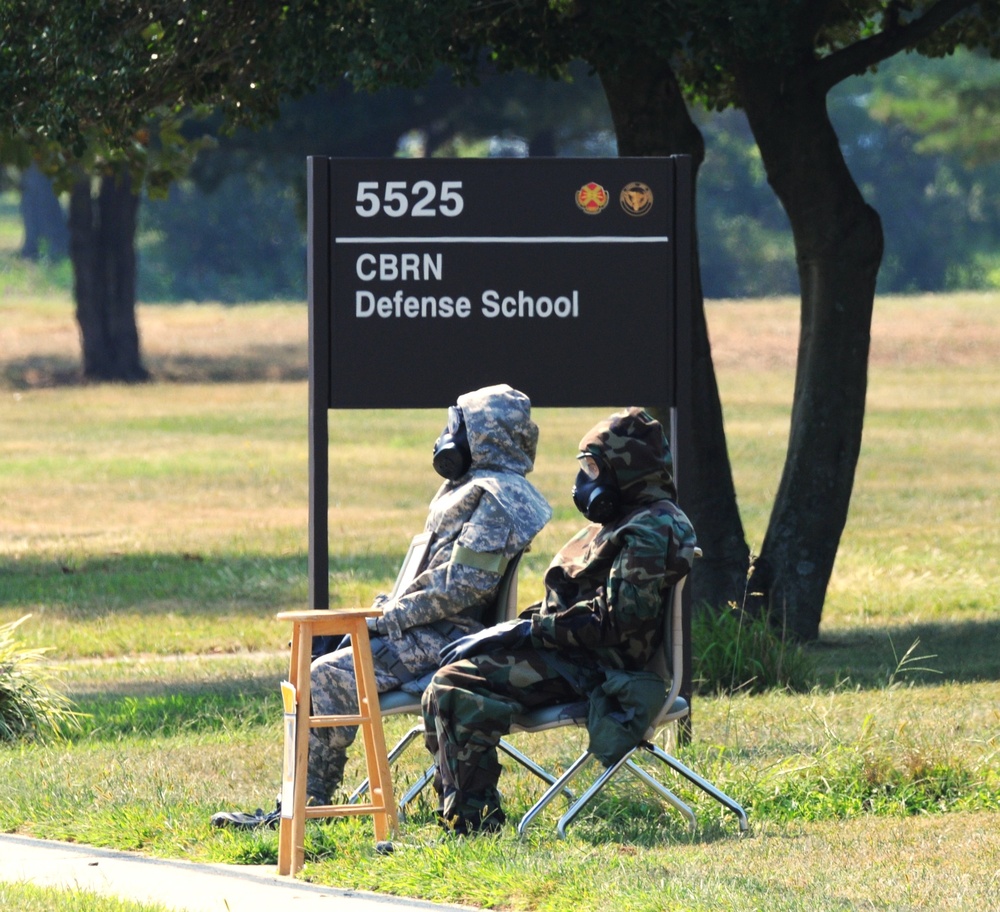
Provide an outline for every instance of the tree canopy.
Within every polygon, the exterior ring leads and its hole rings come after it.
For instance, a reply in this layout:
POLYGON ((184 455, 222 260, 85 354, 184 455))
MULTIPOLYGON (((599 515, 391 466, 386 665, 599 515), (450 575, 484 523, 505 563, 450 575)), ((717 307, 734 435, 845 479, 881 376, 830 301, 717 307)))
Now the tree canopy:
MULTIPOLYGON (((689 154, 698 169, 704 157, 704 140, 688 105, 720 110, 734 105, 745 112, 769 183, 787 214, 794 241, 801 298, 800 342, 786 464, 751 583, 757 605, 802 639, 816 638, 825 594, 847 515, 864 420, 871 317, 884 240, 882 223, 850 172, 826 101, 831 89, 906 50, 941 56, 962 45, 995 56, 1000 50, 1000 0, 626 0, 613 4, 588 0, 291 0, 279 5, 263 0, 25 0, 16 14, 7 6, 0 17, 5 43, 0 51, 0 97, 5 99, 8 127, 76 153, 97 145, 141 162, 149 122, 199 104, 219 108, 228 124, 255 123, 274 117, 280 98, 347 78, 359 88, 424 84, 443 63, 458 81, 474 81, 484 57, 500 70, 520 69, 558 77, 573 60, 585 60, 605 87, 621 155, 689 154)), ((687 502, 706 549, 693 586, 717 605, 743 597, 749 553, 736 506, 704 314, 694 314, 697 461, 687 502)))
POLYGON ((914 61, 903 61, 893 68, 889 79, 884 80, 871 102, 872 115, 886 124, 900 123, 920 137, 913 147, 918 154, 931 155, 942 153, 958 155, 969 167, 1000 160, 1000 87, 997 83, 997 62, 982 53, 958 52, 933 68, 921 67, 914 61))
POLYGON ((243 122, 275 115, 280 91, 262 79, 272 69, 270 46, 261 36, 278 33, 283 7, 263 0, 213 0, 201 4, 180 0, 55 0, 20 0, 0 6, 0 81, 7 132, 23 131, 39 142, 61 145, 80 157, 90 141, 125 153, 146 141, 143 133, 151 116, 201 105, 219 108, 229 120, 243 122))
MULTIPOLYGON (((609 73, 633 66, 636 60, 672 66, 692 103, 712 109, 744 105, 735 72, 751 60, 805 75, 819 93, 907 49, 939 57, 963 45, 994 55, 1000 46, 1000 4, 995 0, 862 0, 771 2, 756 0, 667 0, 610 4, 584 0, 338 0, 286 0, 51 0, 9 0, 0 6, 0 85, 6 134, 25 131, 33 143, 56 145, 79 157, 91 143, 124 155, 140 155, 150 140, 150 122, 205 105, 220 113, 224 127, 259 125, 278 116, 280 99, 339 84, 344 77, 360 89, 424 85, 446 64, 458 82, 476 82, 485 55, 499 71, 519 69, 557 78, 573 60, 584 60, 598 72, 609 73)), ((983 109, 969 100, 966 110, 983 109)))

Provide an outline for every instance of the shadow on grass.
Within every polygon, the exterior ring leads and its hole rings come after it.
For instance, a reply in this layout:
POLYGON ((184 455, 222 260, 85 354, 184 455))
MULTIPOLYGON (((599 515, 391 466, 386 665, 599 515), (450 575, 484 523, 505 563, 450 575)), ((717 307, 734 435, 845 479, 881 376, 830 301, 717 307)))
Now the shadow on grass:
POLYGON ((49 356, 30 356, 20 360, 0 362, 0 387, 16 391, 66 386, 79 386, 82 382, 80 360, 53 355, 49 356))
POLYGON ((217 383, 282 382, 304 381, 308 379, 308 354, 304 346, 291 344, 255 344, 234 355, 215 354, 203 356, 188 354, 174 356, 151 354, 146 357, 146 365, 154 380, 167 383, 217 383))
MULTIPOLYGON (((288 344, 255 344, 234 355, 213 354, 209 355, 150 353, 143 360, 153 382, 174 384, 195 383, 203 384, 212 383, 292 382, 305 381, 308 377, 308 357, 304 346, 288 344)), ((19 360, 0 362, 0 387, 17 391, 22 390, 85 385, 79 359, 56 355, 32 355, 19 360)))
POLYGON ((818 677, 823 686, 834 686, 846 680, 863 688, 884 687, 889 683, 937 684, 947 681, 967 683, 1000 679, 1000 663, 996 647, 1000 640, 1000 619, 983 621, 914 624, 910 626, 853 629, 826 634, 808 649, 816 662, 818 677))

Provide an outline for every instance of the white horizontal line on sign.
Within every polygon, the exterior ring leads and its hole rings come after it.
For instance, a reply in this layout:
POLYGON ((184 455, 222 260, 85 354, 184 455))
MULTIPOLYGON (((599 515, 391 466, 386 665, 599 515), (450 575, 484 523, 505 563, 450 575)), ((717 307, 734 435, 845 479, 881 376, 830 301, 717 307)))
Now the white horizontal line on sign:
POLYGON ((582 237, 560 236, 524 237, 456 237, 335 237, 333 242, 345 244, 390 244, 399 243, 478 244, 599 243, 664 243, 669 242, 668 236, 647 236, 635 237, 613 236, 594 236, 582 237))

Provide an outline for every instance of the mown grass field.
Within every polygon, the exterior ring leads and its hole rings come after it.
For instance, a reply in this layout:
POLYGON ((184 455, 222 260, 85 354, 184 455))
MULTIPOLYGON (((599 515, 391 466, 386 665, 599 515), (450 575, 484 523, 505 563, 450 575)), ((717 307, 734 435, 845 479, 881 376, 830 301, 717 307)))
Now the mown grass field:
MULTIPOLYGON (((550 812, 523 843, 512 834, 463 842, 440 837, 425 802, 410 816, 395 855, 376 857, 367 819, 310 824, 307 876, 321 882, 433 899, 520 910, 705 910, 1000 909, 1000 614, 1000 499, 996 483, 1000 442, 1000 295, 879 299, 876 306, 868 416, 851 514, 833 577, 819 642, 810 651, 818 677, 809 693, 700 698, 695 705, 693 741, 679 754, 748 807, 752 830, 741 840, 731 815, 679 784, 700 817, 694 834, 639 785, 614 791, 560 842, 550 812)), ((7 257, 0 260, 0 623, 32 615, 18 630, 27 645, 47 645, 82 716, 80 729, 57 743, 0 746, 0 829, 204 861, 274 863, 276 834, 216 832, 207 823, 215 809, 272 807, 280 773, 279 681, 285 674, 287 631, 273 619, 278 610, 305 606, 307 478, 305 308, 300 304, 139 307, 143 347, 156 382, 139 387, 83 386, 77 382, 78 343, 69 297, 7 257)), ((436 486, 428 457, 443 416, 428 411, 331 415, 331 585, 337 604, 362 604, 387 586, 436 486)), ((736 481, 749 539, 759 544, 784 457, 797 328, 793 301, 711 302, 709 316, 736 481)), ((568 497, 577 439, 602 413, 537 409, 541 440, 535 480, 557 511, 522 566, 519 595, 525 605, 538 595, 546 561, 579 524, 568 497)), ((522 742, 548 765, 564 764, 583 747, 580 732, 522 742)), ((500 784, 512 816, 526 809, 538 794, 536 782, 509 771, 500 784)), ((411 779, 426 761, 418 748, 399 767, 398 786, 411 779)), ((407 722, 392 719, 390 741, 407 722)))

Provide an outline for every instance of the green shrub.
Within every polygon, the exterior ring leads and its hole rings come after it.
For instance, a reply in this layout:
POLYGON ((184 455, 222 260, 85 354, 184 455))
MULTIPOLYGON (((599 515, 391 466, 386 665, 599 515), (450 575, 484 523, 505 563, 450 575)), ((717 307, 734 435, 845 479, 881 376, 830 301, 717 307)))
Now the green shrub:
POLYGON ((78 716, 72 709, 69 699, 56 689, 51 667, 45 663, 44 654, 47 649, 26 649, 18 645, 15 635, 16 628, 31 616, 27 615, 14 622, 0 625, 0 743, 60 734, 65 727, 76 728, 79 724, 78 716))
POLYGON ((802 646, 789 640, 763 616, 754 618, 732 604, 728 610, 714 611, 705 606, 695 611, 692 620, 692 675, 696 689, 702 693, 734 693, 740 691, 755 693, 777 688, 784 688, 794 692, 805 692, 813 686, 815 677, 814 662, 802 646))

